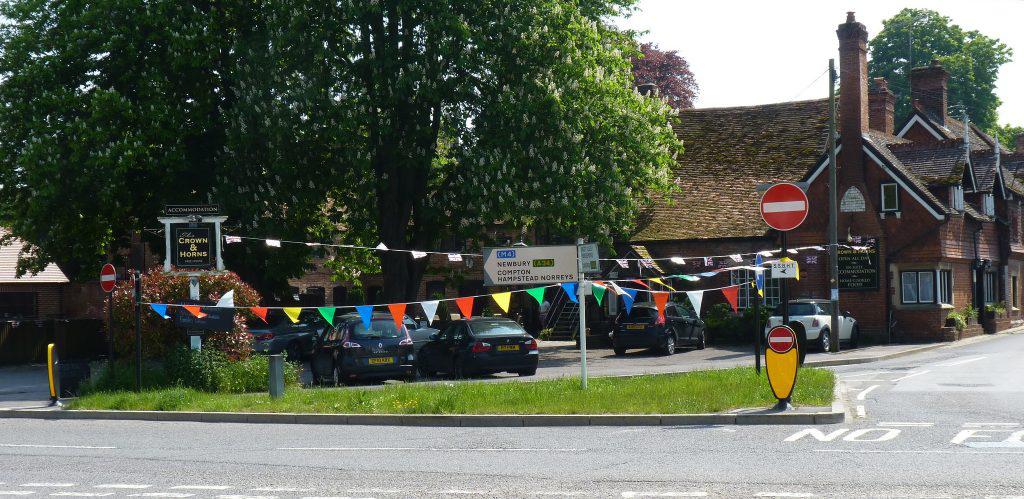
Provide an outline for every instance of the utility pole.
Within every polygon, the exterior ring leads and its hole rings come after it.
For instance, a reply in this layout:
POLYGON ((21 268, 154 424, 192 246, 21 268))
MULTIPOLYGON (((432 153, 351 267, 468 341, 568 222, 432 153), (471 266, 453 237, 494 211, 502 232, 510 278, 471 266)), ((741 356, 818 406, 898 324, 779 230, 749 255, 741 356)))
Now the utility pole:
POLYGON ((828 140, 829 162, 829 187, 828 191, 829 203, 829 250, 831 319, 829 352, 839 353, 839 335, 840 329, 838 303, 839 296, 838 275, 838 222, 837 163, 835 149, 836 124, 835 87, 836 75, 834 59, 829 59, 829 136, 828 140))
POLYGON ((580 247, 584 242, 583 238, 577 239, 577 268, 579 276, 577 288, 579 307, 579 335, 581 370, 581 387, 584 391, 588 389, 587 352, 586 321, 586 281, 582 264, 580 257, 580 247))

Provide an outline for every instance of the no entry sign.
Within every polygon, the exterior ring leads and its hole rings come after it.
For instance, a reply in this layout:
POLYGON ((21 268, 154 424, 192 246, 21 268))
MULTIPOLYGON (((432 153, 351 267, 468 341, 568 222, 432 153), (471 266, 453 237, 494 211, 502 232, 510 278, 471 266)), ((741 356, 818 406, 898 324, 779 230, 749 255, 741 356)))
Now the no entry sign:
POLYGON ((764 221, 772 228, 781 231, 789 231, 801 225, 807 216, 809 207, 808 198, 801 188, 794 184, 788 183, 780 183, 774 185, 767 190, 761 198, 760 209, 764 221))
POLYGON ((112 264, 108 263, 102 267, 100 274, 100 284, 103 291, 108 293, 113 290, 116 282, 116 272, 115 268, 112 264))
POLYGON ((777 326, 769 331, 767 338, 768 346, 771 350, 782 355, 795 347, 797 343, 797 339, 793 330, 788 327, 782 326, 777 326))

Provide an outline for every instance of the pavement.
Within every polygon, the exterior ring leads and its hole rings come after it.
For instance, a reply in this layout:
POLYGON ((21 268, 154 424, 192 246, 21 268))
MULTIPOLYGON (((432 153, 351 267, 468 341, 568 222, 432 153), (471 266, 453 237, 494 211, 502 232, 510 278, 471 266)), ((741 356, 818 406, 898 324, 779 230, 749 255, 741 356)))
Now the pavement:
POLYGON ((4 409, 33 408, 48 407, 50 403, 48 381, 45 365, 25 365, 0 368, 0 410, 4 409))
POLYGON ((931 350, 871 364, 833 367, 845 385, 851 416, 842 424, 796 426, 719 426, 478 428, 238 424, 10 419, 0 423, 0 495, 123 497, 376 497, 817 497, 1007 497, 1024 495, 1024 335, 1016 333, 931 350))

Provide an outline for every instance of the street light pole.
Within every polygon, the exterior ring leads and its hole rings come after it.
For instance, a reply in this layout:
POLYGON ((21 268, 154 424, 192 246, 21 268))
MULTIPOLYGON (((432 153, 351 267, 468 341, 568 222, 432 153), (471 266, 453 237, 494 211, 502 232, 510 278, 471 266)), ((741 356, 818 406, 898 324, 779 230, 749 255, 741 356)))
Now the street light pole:
POLYGON ((829 351, 833 353, 839 353, 839 334, 840 330, 838 304, 838 244, 837 169, 835 146, 836 129, 835 84, 836 76, 834 59, 829 59, 829 134, 828 141, 829 163, 829 187, 828 191, 829 203, 829 252, 830 280, 829 284, 831 308, 831 331, 829 351))

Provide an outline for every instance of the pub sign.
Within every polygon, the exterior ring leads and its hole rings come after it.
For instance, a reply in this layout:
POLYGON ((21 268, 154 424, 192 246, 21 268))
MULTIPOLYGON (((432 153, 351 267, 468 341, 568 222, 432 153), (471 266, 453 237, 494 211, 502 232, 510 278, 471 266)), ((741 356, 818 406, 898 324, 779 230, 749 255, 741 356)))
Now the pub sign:
POLYGON ((216 250, 215 230, 213 224, 201 223, 199 224, 171 224, 172 238, 172 249, 173 265, 180 269, 209 270, 214 266, 216 250))
POLYGON ((879 263, 878 242, 877 238, 864 238, 858 244, 868 247, 865 251, 841 246, 838 249, 838 264, 839 290, 861 291, 879 290, 879 263))

